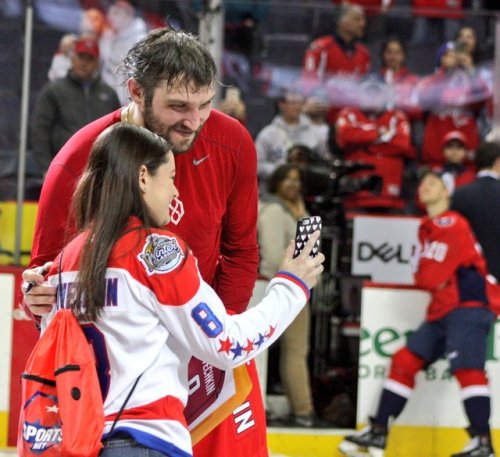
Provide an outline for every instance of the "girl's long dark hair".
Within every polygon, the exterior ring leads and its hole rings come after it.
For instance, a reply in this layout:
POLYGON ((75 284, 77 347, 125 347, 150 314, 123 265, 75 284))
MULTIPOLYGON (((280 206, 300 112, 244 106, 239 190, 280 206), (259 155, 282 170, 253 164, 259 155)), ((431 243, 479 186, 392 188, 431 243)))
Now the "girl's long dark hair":
POLYGON ((96 321, 104 305, 106 285, 105 276, 109 255, 114 245, 126 228, 129 217, 133 215, 140 219, 145 227, 157 227, 158 223, 153 217, 142 197, 139 185, 139 171, 142 165, 146 165, 149 175, 155 175, 159 167, 167 161, 170 144, 164 139, 144 128, 122 123, 118 123, 102 132, 94 143, 86 169, 75 191, 72 208, 78 229, 87 231, 88 235, 81 254, 75 301, 69 305, 81 320, 96 321))

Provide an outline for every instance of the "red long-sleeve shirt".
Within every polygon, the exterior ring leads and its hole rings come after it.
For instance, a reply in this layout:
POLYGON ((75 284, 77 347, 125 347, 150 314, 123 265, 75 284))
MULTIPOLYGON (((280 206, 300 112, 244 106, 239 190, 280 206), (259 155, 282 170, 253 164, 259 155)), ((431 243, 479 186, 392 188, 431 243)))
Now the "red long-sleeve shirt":
MULTIPOLYGON (((256 155, 252 139, 244 127, 237 121, 213 109, 197 140, 187 153, 176 155, 176 183, 185 212, 178 225, 169 224, 168 228, 187 241, 198 259, 202 276, 208 283, 213 284, 227 308, 238 313, 245 309, 252 293, 258 266, 258 251, 256 235, 257 204, 256 155)), ((83 128, 73 136, 54 159, 47 174, 40 198, 30 268, 54 259, 75 230, 74 225, 68 221, 71 200, 76 184, 84 169, 94 140, 105 128, 120 121, 121 109, 103 117, 83 128)))
MULTIPOLYGON (((251 296, 258 269, 258 249, 256 232, 257 204, 256 151, 248 131, 237 121, 213 109, 211 114, 190 150, 183 154, 176 155, 176 177, 175 182, 183 208, 183 213, 178 225, 169 224, 168 228, 186 241, 197 258, 200 272, 204 280, 213 286, 229 311, 240 313, 245 309, 251 296)), ((121 110, 117 110, 84 127, 71 138, 54 159, 48 171, 40 198, 30 268, 54 259, 75 231, 74 225, 68 218, 73 192, 87 162, 93 142, 102 131, 121 120, 121 110)), ((264 457, 268 455, 265 430, 265 418, 255 369, 251 365, 248 372, 254 380, 256 388, 246 397, 252 416, 252 426, 240 432, 232 414, 194 447, 195 456, 207 455, 212 452, 221 457, 229 457, 238 453, 242 456, 264 457)))

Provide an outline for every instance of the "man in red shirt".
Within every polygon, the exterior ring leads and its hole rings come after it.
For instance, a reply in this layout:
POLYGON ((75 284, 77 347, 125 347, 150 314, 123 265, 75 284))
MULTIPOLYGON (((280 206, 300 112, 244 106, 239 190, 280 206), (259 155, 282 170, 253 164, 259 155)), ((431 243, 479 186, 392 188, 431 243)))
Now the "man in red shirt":
POLYGON ((339 73, 344 74, 362 76, 368 72, 371 61, 368 49, 362 44, 357 41, 363 37, 366 26, 366 20, 363 9, 356 5, 345 4, 339 7, 340 11, 337 21, 335 34, 321 37, 313 41, 305 54, 303 71, 306 79, 310 78, 314 80, 322 81, 339 73))
POLYGON ((448 356, 451 371, 459 383, 465 411, 470 424, 468 430, 472 440, 465 449, 451 457, 494 457, 490 433, 490 393, 485 369, 487 337, 500 305, 498 286, 487 277, 486 264, 467 221, 459 214, 449 210, 449 192, 441 176, 429 171, 423 178, 419 187, 419 199, 426 207, 428 216, 423 219, 419 229, 420 252, 415 260, 418 264, 415 274, 416 286, 431 292, 431 298, 425 322, 409 337, 407 345, 393 355, 389 376, 385 383, 376 415, 371 421, 371 425, 357 433, 345 438, 339 448, 345 455, 354 456, 363 448, 382 456, 386 445, 389 419, 396 418, 402 411, 413 390, 417 373, 444 355, 448 356))
POLYGON ((366 26, 366 18, 363 10, 359 5, 344 4, 339 7, 339 13, 334 34, 320 37, 312 42, 305 54, 303 68, 302 82, 306 91, 311 91, 319 86, 324 86, 329 99, 333 106, 326 116, 330 124, 334 123, 339 109, 349 105, 349 92, 355 91, 360 78, 367 74, 370 69, 371 61, 369 50, 362 44, 358 42, 364 35, 366 26))
MULTIPOLYGON (((48 171, 40 198, 30 268, 36 268, 53 259, 74 232, 74 223, 68 218, 73 192, 86 164, 91 147, 96 137, 109 126, 118 122, 126 122, 145 127, 168 140, 176 156, 176 183, 180 196, 171 210, 170 229, 187 241, 195 254, 203 278, 214 287, 229 311, 237 314, 245 309, 252 293, 258 266, 258 250, 256 238, 257 203, 256 152, 250 135, 239 122, 211 108, 217 78, 215 62, 208 51, 192 35, 165 29, 153 30, 130 50, 122 65, 131 101, 126 107, 101 118, 83 128, 70 139, 54 159, 48 171)), ((194 447, 194 455, 200 457, 216 455, 220 457, 239 456, 266 457, 268 453, 263 405, 254 364, 247 367, 253 383, 253 390, 239 407, 194 447)), ((34 286, 25 297, 25 302, 34 314, 45 313, 55 301, 54 288, 34 286)), ((186 409, 187 422, 195 421, 212 400, 201 397, 199 390, 186 409)), ((198 375, 203 387, 207 367, 198 363, 198 371, 189 370, 191 381, 198 375)), ((40 284, 44 278, 27 269, 23 279, 40 284)))

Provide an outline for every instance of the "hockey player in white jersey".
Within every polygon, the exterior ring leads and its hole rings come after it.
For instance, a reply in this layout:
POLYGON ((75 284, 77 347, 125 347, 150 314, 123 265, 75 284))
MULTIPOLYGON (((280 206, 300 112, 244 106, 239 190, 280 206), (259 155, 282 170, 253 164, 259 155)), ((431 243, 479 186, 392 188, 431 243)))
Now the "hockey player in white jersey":
MULTIPOLYGON (((129 456, 139 455, 144 448, 152 449, 150 455, 187 457, 192 455, 192 445, 183 412, 188 396, 187 365, 192 355, 216 367, 227 370, 249 361, 276 340, 305 305, 318 276, 323 270, 324 257, 321 253, 314 257, 309 255, 320 233, 313 234, 300 255, 293 259, 293 241, 286 251, 282 267, 269 284, 266 295, 259 305, 239 315, 229 316, 217 294, 201 278, 195 258, 186 243, 162 227, 169 221, 169 205, 179 194, 174 184, 175 170, 174 157, 167 142, 144 128, 121 123, 104 130, 95 143, 85 172, 76 190, 73 202, 74 213, 80 232, 63 250, 61 265, 61 283, 59 287, 59 257, 55 259, 48 276, 49 285, 58 286, 57 305, 43 320, 43 329, 59 308, 71 308, 76 313, 95 352, 107 423, 102 437, 107 436, 116 414, 137 378, 141 378, 101 455, 107 457, 122 455, 125 447, 129 456)), ((202 220, 199 230, 204 230, 202 220)))

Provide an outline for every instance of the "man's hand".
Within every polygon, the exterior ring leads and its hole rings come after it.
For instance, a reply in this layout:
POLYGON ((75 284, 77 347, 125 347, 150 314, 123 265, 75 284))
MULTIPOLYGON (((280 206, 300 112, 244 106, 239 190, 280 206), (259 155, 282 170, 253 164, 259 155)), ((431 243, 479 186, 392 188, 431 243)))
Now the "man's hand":
POLYGON ((23 302, 30 310, 33 315, 40 316, 47 314, 51 311, 53 306, 56 302, 56 288, 45 283, 44 273, 45 275, 47 273, 52 265, 52 262, 47 262, 43 266, 36 269, 28 269, 23 272, 22 277, 24 281, 21 287, 24 299, 23 302))

